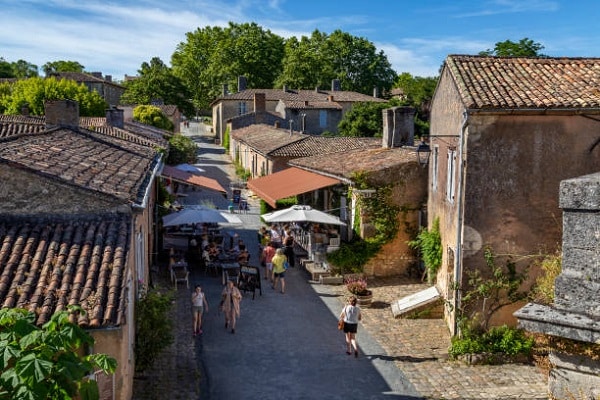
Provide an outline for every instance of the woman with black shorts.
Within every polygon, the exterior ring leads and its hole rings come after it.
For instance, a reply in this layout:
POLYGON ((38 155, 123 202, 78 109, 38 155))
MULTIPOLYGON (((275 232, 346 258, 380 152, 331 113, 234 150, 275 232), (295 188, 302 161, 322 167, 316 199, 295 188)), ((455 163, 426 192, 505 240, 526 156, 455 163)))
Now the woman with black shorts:
POLYGON ((349 298, 348 304, 343 308, 339 318, 344 320, 344 326, 343 330, 345 334, 346 345, 347 347, 346 354, 351 355, 352 353, 352 349, 354 349, 354 356, 358 358, 358 350, 356 338, 357 329, 358 323, 362 318, 360 307, 356 305, 357 303, 357 299, 354 295, 349 298))

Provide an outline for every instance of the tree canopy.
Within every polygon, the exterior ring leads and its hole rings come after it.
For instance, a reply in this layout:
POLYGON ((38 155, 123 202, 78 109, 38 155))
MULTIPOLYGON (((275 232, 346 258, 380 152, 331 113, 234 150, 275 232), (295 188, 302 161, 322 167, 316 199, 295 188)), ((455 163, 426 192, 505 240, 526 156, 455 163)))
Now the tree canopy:
POLYGON ((261 88, 270 88, 280 72, 284 48, 283 39, 253 23, 238 24, 230 22, 226 28, 208 26, 186 34, 186 42, 179 43, 171 58, 174 74, 180 78, 192 91, 195 105, 201 109, 207 109, 212 101, 222 93, 222 84, 226 84, 233 90, 237 90, 237 78, 242 75, 246 77, 250 87, 261 88))
POLYGON ((53 77, 49 78, 33 77, 35 78, 24 79, 9 83, 0 84, 0 112, 15 115, 21 113, 21 108, 27 103, 31 115, 45 115, 45 108, 44 104, 46 100, 70 99, 75 100, 79 103, 80 116, 104 116, 107 104, 103 98, 95 91, 89 91, 87 87, 74 81, 64 79, 58 80, 53 77))
POLYGON ((24 60, 19 60, 15 62, 7 62, 4 58, 0 57, 0 78, 25 78, 34 77, 38 76, 38 67, 24 60))
POLYGON ((62 72, 84 72, 84 66, 79 63, 80 62, 75 61, 71 61, 59 60, 60 61, 48 62, 41 67, 46 76, 50 75, 51 73, 62 72))
POLYGON ((522 38, 519 42, 515 42, 508 40, 496 43, 494 49, 490 49, 480 52, 479 55, 489 56, 512 57, 543 57, 544 55, 539 53, 544 47, 544 46, 528 38, 522 38))
POLYGON ((191 90, 197 107, 206 109, 212 101, 222 93, 222 85, 226 83, 231 90, 237 90, 237 78, 242 75, 247 78, 248 88, 273 88, 285 85, 298 89, 328 88, 333 79, 339 79, 343 90, 354 91, 371 95, 375 87, 384 92, 391 88, 396 76, 386 55, 366 39, 337 30, 329 35, 316 30, 308 37, 284 39, 254 23, 238 24, 231 22, 226 28, 208 26, 186 34, 186 41, 179 44, 171 59, 174 74, 181 78, 191 90))
MULTIPOLYGON (((82 348, 91 348, 95 340, 77 325, 69 322, 69 313, 65 311, 53 315, 50 320, 40 328, 35 325, 36 314, 23 309, 3 308, 0 312, 0 392, 1 399, 30 400, 71 399, 94 400, 100 398, 96 381, 87 379, 88 375, 98 370, 111 374, 115 371, 117 364, 116 360, 104 354, 81 355, 82 348)), ((71 311, 84 312, 80 307, 70 307, 71 311)))
POLYGON ((195 110, 194 106, 190 100, 191 96, 190 90, 183 80, 178 77, 173 73, 171 68, 164 64, 160 58, 155 57, 151 59, 150 63, 144 62, 141 66, 138 77, 125 83, 126 90, 121 99, 121 103, 126 104, 137 104, 146 105, 151 104, 156 100, 160 100, 165 104, 177 105, 183 114, 189 117, 195 114, 195 110))
POLYGON ((160 128, 161 129, 172 131, 174 127, 173 124, 161 110, 159 107, 150 105, 140 105, 135 107, 133 111, 133 115, 134 119, 142 123, 160 128))

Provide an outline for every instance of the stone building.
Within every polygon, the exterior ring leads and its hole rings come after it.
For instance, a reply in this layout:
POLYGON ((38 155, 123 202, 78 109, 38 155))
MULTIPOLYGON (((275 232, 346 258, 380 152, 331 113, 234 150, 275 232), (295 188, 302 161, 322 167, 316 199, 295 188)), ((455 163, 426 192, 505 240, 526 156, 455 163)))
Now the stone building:
POLYGON ((56 72, 51 74, 47 77, 54 77, 59 80, 62 79, 72 80, 87 87, 89 91, 96 91, 106 102, 110 106, 115 106, 120 104, 121 97, 125 91, 126 88, 112 81, 112 76, 110 75, 103 76, 101 72, 84 73, 74 72, 56 72))
POLYGON ((232 128, 236 129, 253 123, 265 123, 270 124, 276 120, 282 121, 281 127, 308 134, 320 134, 325 131, 337 132, 337 126, 342 117, 356 102, 386 102, 383 99, 355 92, 341 90, 338 79, 333 81, 331 90, 295 90, 285 87, 281 89, 248 89, 245 78, 241 76, 238 80, 238 92, 230 94, 224 86, 223 94, 211 103, 212 111, 213 130, 218 140, 222 141, 229 120, 248 114, 256 115, 256 122, 253 122, 255 116, 243 118, 244 124, 239 123, 232 128))
MULTIPOLYGON (((528 265, 526 255, 554 252, 561 239, 561 211, 557 205, 560 181, 600 170, 600 99, 597 88, 600 84, 600 59, 576 58, 509 58, 451 55, 445 61, 432 103, 431 113, 428 203, 427 208, 429 227, 439 217, 444 259, 437 275, 437 288, 453 307, 447 309, 448 320, 454 332, 456 328, 453 310, 459 309, 461 304, 459 287, 466 284, 466 274, 477 269, 485 273, 484 250, 488 245, 496 255, 511 255, 520 271, 528 265)), ((492 324, 516 322, 512 314, 520 304, 504 307, 494 318, 492 324)), ((534 282, 540 271, 531 268, 522 289, 527 290, 534 282)), ((501 257, 495 261, 502 264, 507 257, 501 257)))
MULTIPOLYGON (((0 116, 0 239, 3 244, 0 254, 0 268, 3 278, 0 287, 0 301, 4 307, 26 308, 38 316, 36 323, 41 326, 56 312, 64 309, 69 305, 81 305, 86 315, 71 314, 72 320, 90 333, 95 340, 93 351, 110 355, 118 361, 118 368, 114 375, 97 377, 103 399, 131 399, 135 361, 133 355, 135 333, 134 304, 149 283, 149 265, 154 251, 153 230, 153 214, 156 190, 155 183, 162 164, 159 147, 165 143, 164 139, 138 135, 115 126, 100 124, 87 129, 80 126, 78 103, 68 100, 47 102, 45 118, 0 116)), ((108 123, 123 121, 117 109, 109 111, 108 123)))

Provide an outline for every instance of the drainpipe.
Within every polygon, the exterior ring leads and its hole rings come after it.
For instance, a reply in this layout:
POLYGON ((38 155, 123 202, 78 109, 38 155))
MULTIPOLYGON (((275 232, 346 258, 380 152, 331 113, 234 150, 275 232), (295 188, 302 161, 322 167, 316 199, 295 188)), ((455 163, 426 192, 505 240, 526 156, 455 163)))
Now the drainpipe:
POLYGON ((464 158, 468 132, 468 111, 463 112, 463 122, 459 139, 459 162, 458 171, 459 173, 457 185, 457 218, 456 241, 456 245, 454 261, 454 283, 455 287, 454 291, 454 330, 453 334, 456 335, 458 331, 457 312, 461 306, 461 294, 460 285, 462 282, 462 246, 464 227, 464 199, 465 195, 464 190, 466 170, 466 163, 464 158))

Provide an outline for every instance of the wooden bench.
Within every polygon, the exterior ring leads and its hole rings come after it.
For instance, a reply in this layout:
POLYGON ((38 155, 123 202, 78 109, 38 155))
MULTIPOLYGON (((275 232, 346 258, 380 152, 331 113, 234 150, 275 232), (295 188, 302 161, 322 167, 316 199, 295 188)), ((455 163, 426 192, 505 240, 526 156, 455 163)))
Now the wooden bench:
POLYGON ((306 270, 310 273, 312 281, 319 281, 320 277, 322 276, 327 277, 325 276, 330 276, 330 273, 328 269, 323 267, 321 263, 316 263, 313 261, 309 261, 311 262, 305 262, 305 265, 304 263, 306 270))

